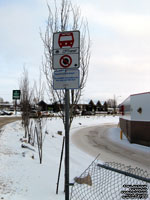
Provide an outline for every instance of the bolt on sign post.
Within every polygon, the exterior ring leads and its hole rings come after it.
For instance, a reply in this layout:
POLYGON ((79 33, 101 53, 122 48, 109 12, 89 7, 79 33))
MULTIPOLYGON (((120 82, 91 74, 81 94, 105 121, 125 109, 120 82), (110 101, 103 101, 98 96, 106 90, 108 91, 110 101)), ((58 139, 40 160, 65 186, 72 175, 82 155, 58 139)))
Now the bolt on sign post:
POLYGON ((20 99, 21 91, 19 90, 13 90, 12 95, 12 99, 15 100, 15 114, 17 114, 16 109, 17 103, 17 99, 20 99))
POLYGON ((56 90, 65 90, 65 200, 69 200, 69 147, 69 111, 70 107, 69 90, 72 89, 79 89, 80 72, 78 68, 80 67, 80 32, 78 31, 67 31, 65 32, 57 32, 53 34, 53 50, 52 63, 54 71, 53 76, 53 89, 56 90))

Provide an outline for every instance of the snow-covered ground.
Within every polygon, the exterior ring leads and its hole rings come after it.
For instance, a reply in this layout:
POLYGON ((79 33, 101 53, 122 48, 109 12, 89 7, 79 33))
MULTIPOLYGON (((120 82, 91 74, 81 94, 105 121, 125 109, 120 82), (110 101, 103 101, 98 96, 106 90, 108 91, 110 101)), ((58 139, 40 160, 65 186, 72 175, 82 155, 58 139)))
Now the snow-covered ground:
MULTIPOLYGON (((56 195, 56 186, 59 166, 64 130, 62 121, 58 118, 52 118, 54 119, 47 118, 45 124, 45 129, 48 133, 45 138, 43 146, 43 163, 39 164, 38 152, 37 147, 30 147, 34 150, 25 149, 21 148, 21 144, 20 138, 23 138, 24 134, 24 131, 21 125, 21 121, 17 121, 7 125, 1 129, 2 133, 0 137, 0 199, 9 200, 64 200, 64 165, 62 165, 62 169, 61 174, 59 188, 59 193, 60 194, 56 195), (58 131, 63 131, 63 136, 57 134, 58 131)), ((85 153, 80 150, 70 141, 70 181, 73 181, 74 177, 79 176, 90 164, 94 159, 93 157, 85 153)), ((79 117, 74 119, 73 123, 71 128, 70 135, 82 128, 90 126, 100 125, 108 123, 118 124, 119 118, 111 116, 108 117, 104 116, 92 117, 79 117)), ((110 139, 120 141, 112 134, 110 137, 110 139)), ((142 151, 147 151, 147 147, 142 147, 142 151)), ((135 146, 134 148, 139 148, 135 146)))

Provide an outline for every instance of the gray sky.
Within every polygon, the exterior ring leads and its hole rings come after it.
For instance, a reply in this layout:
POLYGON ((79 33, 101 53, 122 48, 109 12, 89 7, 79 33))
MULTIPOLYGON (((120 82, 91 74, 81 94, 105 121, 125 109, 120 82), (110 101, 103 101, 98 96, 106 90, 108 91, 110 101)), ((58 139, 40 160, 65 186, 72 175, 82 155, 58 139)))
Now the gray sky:
MULTIPOLYGON (((103 101, 116 96, 119 103, 131 94, 150 91, 150 8, 150 0, 81 0, 72 0, 72 2, 77 3, 80 7, 82 13, 88 20, 92 44, 91 53, 92 51, 88 79, 82 100, 93 99, 103 101)), ((38 71, 41 63, 43 52, 43 47, 39 32, 39 27, 44 31, 48 14, 46 3, 44 0, 6 0, 4 1, 0 0, 0 83, 0 96, 7 100, 11 101, 13 89, 18 89, 19 85, 19 80, 25 65, 28 70, 30 79, 32 83, 38 76, 38 71)), ((49 4, 53 2, 53 0, 48 0, 49 4)))

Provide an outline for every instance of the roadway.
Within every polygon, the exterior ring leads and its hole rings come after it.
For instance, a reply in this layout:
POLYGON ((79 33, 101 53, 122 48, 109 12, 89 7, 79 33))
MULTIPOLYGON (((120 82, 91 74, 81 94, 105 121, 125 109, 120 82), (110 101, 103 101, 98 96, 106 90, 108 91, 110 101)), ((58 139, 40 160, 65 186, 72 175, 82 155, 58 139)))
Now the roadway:
MULTIPOLYGON (((106 124, 104 125, 85 128, 84 128, 74 133, 71 138, 73 143, 79 148, 90 155, 96 157, 100 152, 100 156, 99 159, 105 162, 114 162, 123 163, 126 165, 130 165, 134 167, 138 167, 142 168, 146 170, 150 170, 150 148, 147 147, 145 148, 149 150, 147 152, 143 151, 137 146, 137 148, 132 148, 132 144, 124 145, 123 146, 121 140, 117 142, 108 137, 109 131, 109 129, 113 128, 117 128, 117 125, 111 124, 106 124)), ((115 129, 118 131, 120 130, 115 129)))

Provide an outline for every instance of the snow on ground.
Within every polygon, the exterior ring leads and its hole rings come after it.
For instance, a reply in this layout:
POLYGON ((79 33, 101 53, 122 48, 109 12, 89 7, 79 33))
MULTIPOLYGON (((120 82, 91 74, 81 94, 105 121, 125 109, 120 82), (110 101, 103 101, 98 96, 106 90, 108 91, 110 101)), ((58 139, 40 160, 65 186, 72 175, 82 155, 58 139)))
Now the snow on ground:
MULTIPOLYGON (((45 138, 43 146, 43 163, 39 164, 38 152, 37 147, 30 147, 34 150, 25 149, 21 148, 21 144, 20 138, 24 137, 24 131, 21 125, 21 121, 19 121, 9 124, 2 128, 2 135, 0 139, 0 199, 9 200, 64 200, 64 161, 62 164, 62 168, 59 187, 59 193, 60 194, 56 195, 56 186, 61 152, 63 136, 57 134, 57 131, 63 131, 64 136, 64 130, 62 121, 58 118, 52 118, 54 119, 47 118, 45 124, 45 129, 48 133, 45 138)), ((88 155, 80 150, 70 141, 70 181, 73 181, 74 177, 78 176, 90 165, 94 158, 88 155)), ((93 117, 79 117, 74 119, 70 132, 70 135, 80 129, 85 127, 99 125, 107 123, 113 123, 117 125, 119 120, 118 117, 108 116, 110 117, 101 116, 93 117)), ((117 140, 116 136, 112 135, 111 138, 117 140)))

